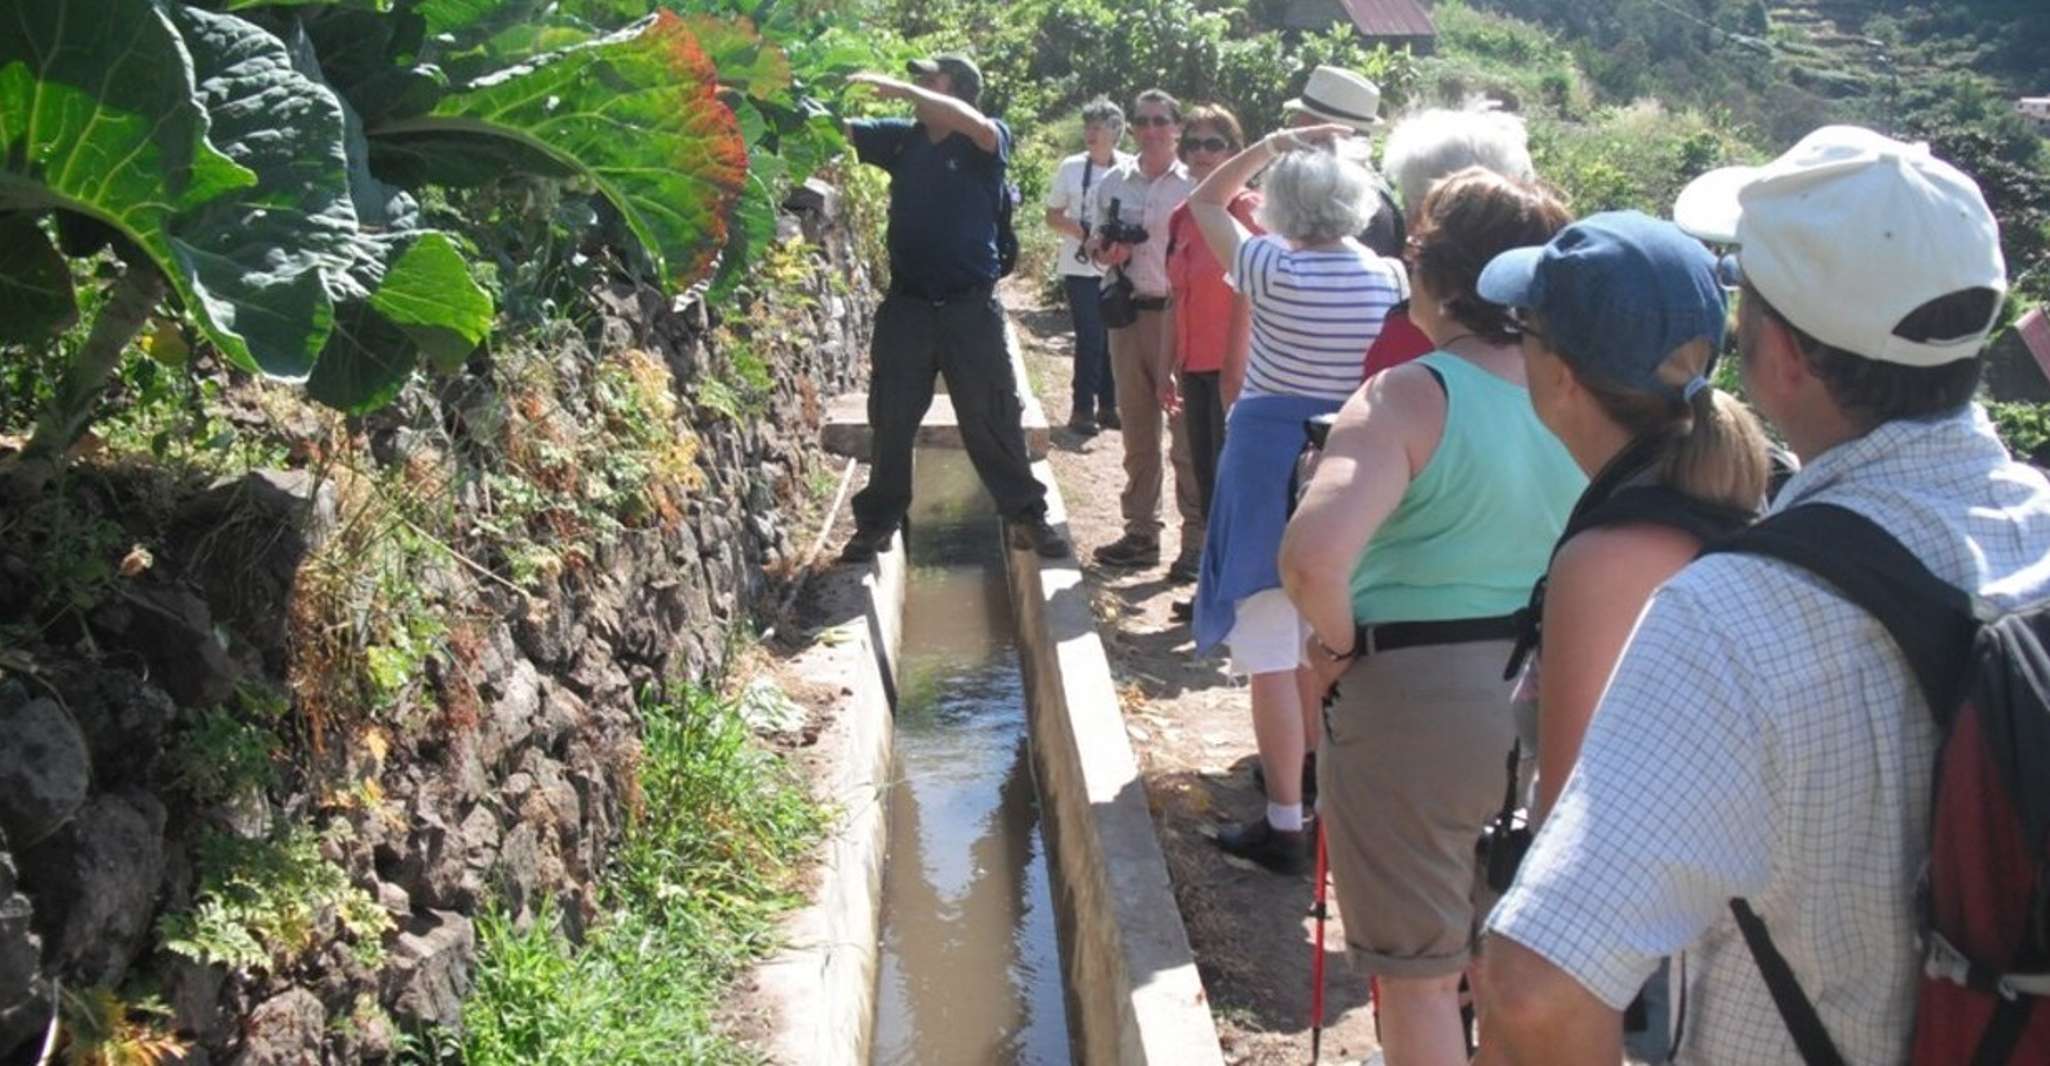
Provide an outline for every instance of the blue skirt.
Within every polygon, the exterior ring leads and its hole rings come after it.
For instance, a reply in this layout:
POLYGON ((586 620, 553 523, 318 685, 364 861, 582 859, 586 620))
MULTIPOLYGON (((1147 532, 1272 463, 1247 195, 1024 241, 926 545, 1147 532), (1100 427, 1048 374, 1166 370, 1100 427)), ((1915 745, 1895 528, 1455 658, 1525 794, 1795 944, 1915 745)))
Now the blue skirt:
POLYGON ((1196 596, 1193 630, 1198 654, 1207 654, 1228 636, 1235 622, 1235 603, 1257 592, 1281 586, 1277 557, 1289 510, 1288 486, 1293 466, 1307 440, 1303 426, 1306 419, 1339 410, 1340 400, 1294 396, 1264 395, 1241 398, 1230 411, 1210 510, 1196 596))

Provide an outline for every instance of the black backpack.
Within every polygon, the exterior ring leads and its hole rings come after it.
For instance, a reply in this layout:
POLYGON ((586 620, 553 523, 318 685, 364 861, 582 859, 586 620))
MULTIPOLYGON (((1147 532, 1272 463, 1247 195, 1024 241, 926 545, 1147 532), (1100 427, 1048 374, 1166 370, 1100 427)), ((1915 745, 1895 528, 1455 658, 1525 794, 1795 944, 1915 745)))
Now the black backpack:
POLYGON ((1008 277, 1015 271, 1020 253, 1019 239, 1014 227, 1014 211, 1022 196, 1019 186, 1014 182, 1005 180, 1000 188, 996 214, 996 245, 999 263, 999 277, 1008 277))
MULTIPOLYGON (((1819 576, 1883 625, 1911 667, 1941 734, 1932 792, 1930 855, 1918 894, 1924 962, 1910 1062, 1916 1066, 2050 1062, 2050 919, 2050 603, 2006 612, 1937 578, 1909 551, 1873 521, 1840 506, 1816 503, 1792 507, 1709 549, 1773 557, 1819 576)), ((1732 913, 1804 1061, 1817 1066, 1844 1061, 1761 919, 1744 900, 1731 900, 1732 913)))

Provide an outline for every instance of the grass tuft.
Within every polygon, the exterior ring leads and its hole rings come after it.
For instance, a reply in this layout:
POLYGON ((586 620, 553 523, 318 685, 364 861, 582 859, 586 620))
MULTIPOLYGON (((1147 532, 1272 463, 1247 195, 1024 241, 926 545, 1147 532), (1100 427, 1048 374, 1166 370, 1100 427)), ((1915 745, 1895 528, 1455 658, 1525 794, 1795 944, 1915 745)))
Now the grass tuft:
POLYGON ((559 933, 558 914, 547 904, 524 929, 500 911, 479 919, 480 951, 472 995, 465 1005, 460 1057, 469 1066, 551 1066, 750 1062, 756 1057, 715 1030, 714 1009, 730 978, 774 946, 775 918, 795 902, 796 863, 825 826, 826 815, 778 758, 758 746, 733 703, 694 690, 678 702, 647 705, 638 801, 604 881, 604 909, 580 948, 559 933))

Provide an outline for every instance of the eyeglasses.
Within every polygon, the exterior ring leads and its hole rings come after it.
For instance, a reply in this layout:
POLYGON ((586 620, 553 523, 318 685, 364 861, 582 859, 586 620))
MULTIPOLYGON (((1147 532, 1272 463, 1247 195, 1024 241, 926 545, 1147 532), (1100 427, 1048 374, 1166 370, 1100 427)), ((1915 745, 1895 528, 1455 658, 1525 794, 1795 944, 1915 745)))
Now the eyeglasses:
POLYGON ((1184 151, 1191 151, 1202 150, 1210 152, 1223 152, 1233 147, 1226 139, 1215 137, 1202 138, 1184 137, 1179 142, 1180 149, 1184 151))
POLYGON ((1136 127, 1142 127, 1151 126, 1157 128, 1170 127, 1177 124, 1177 120, 1168 115, 1155 114, 1151 115, 1136 115, 1132 120, 1132 124, 1136 127))

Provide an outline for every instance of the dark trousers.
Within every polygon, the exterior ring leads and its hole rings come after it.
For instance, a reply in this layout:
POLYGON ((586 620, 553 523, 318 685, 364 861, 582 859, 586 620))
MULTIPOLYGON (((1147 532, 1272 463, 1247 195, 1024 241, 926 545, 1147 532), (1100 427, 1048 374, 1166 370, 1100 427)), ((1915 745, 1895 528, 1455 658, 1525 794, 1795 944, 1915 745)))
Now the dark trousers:
POLYGON ((1184 372, 1179 375, 1179 390, 1202 511, 1207 521, 1215 489, 1219 460, 1224 445, 1225 417, 1221 386, 1221 371, 1184 372))
POLYGON ((893 292, 878 309, 872 344, 868 413, 873 439, 869 484, 852 501, 857 524, 864 529, 895 528, 904 518, 912 498, 912 457, 917 431, 934 395, 936 376, 944 376, 966 452, 1004 518, 1037 518, 1045 513, 1045 489, 1033 476, 1021 424, 1022 410, 1005 341, 1003 309, 987 289, 975 295, 940 304, 893 292))
POLYGON ((1073 373, 1071 417, 1090 417, 1116 412, 1115 385, 1110 360, 1107 331, 1101 317, 1099 299, 1101 281, 1098 277, 1069 275, 1064 278, 1065 291, 1071 314, 1076 342, 1073 373))

